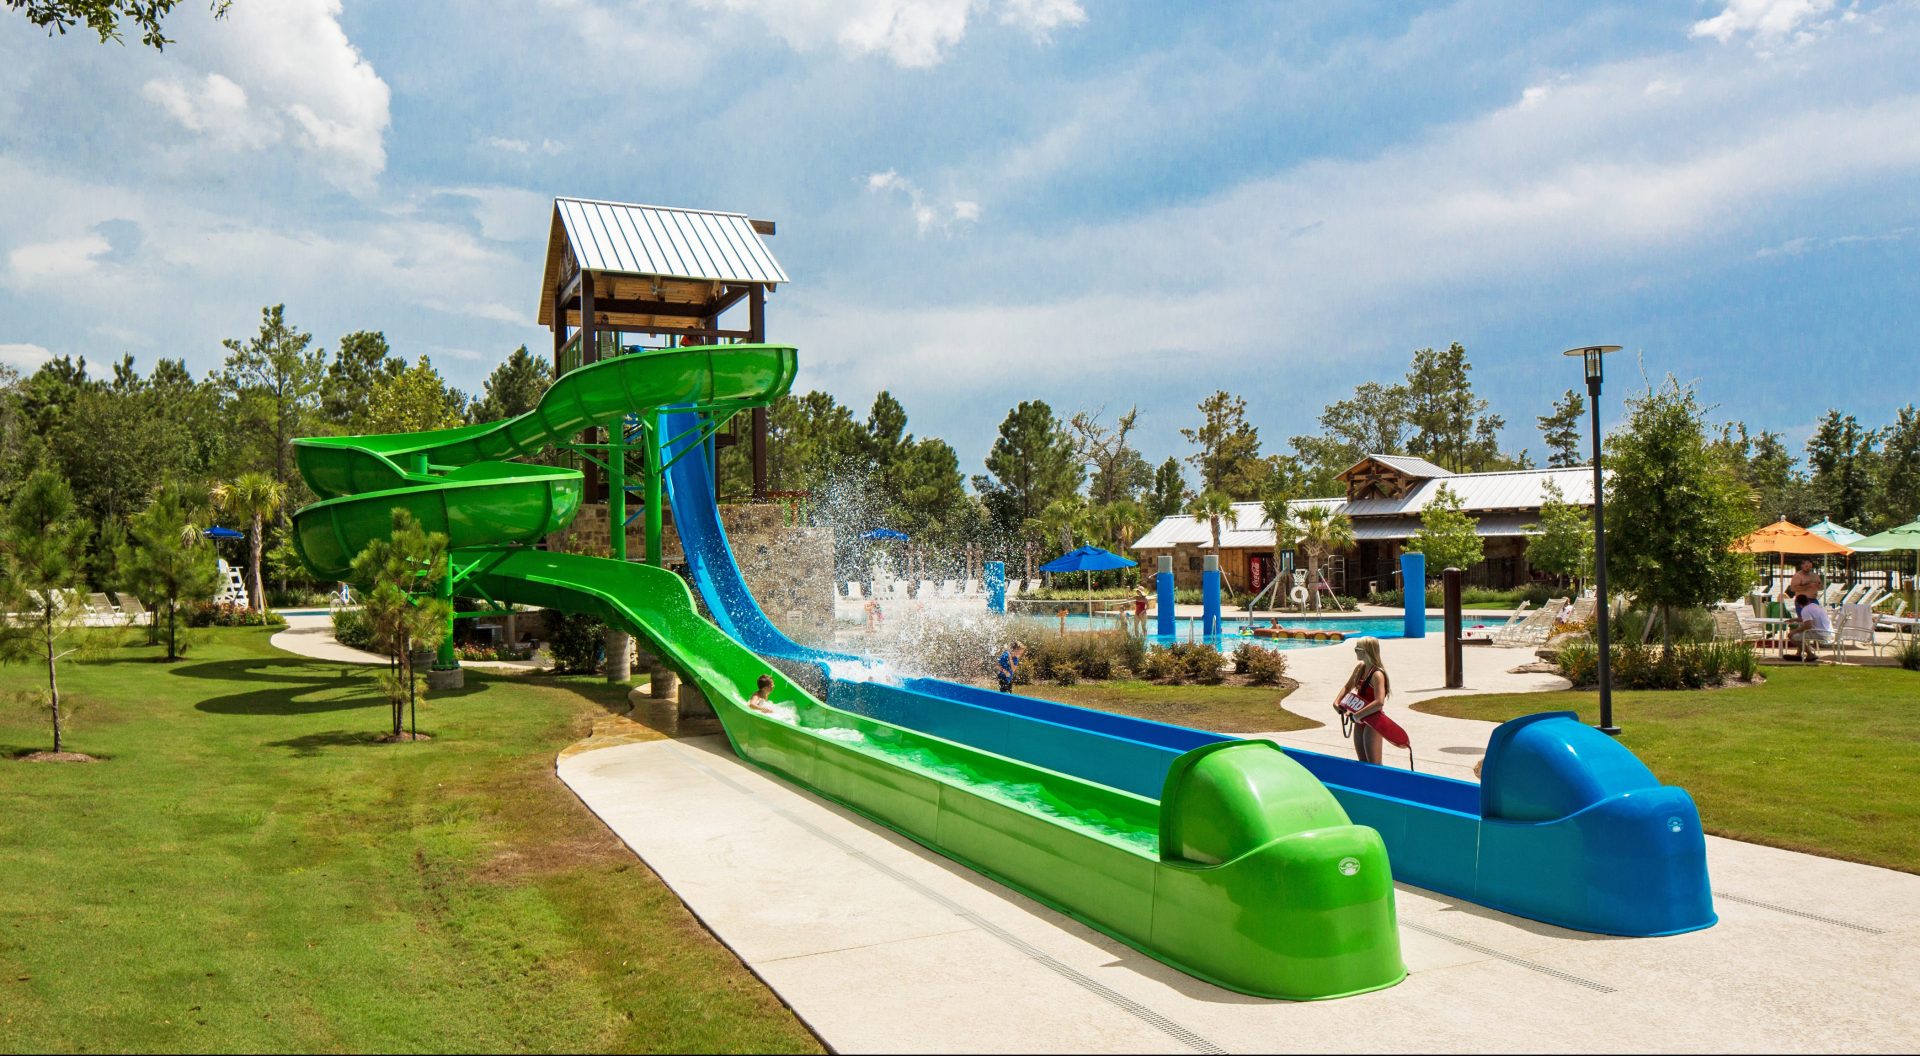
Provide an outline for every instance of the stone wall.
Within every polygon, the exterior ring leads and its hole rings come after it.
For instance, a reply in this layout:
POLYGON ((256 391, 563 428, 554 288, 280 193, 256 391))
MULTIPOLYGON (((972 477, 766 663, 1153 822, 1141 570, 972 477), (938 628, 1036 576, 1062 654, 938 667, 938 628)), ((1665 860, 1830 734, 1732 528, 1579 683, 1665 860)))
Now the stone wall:
MULTIPOLYGON (((833 529, 789 525, 784 505, 723 505, 720 513, 744 580, 770 619, 796 641, 814 645, 830 644, 833 633, 834 567, 833 529)), ((548 537, 548 549, 607 557, 611 549, 608 507, 604 504, 586 504, 568 528, 548 537)), ((682 569, 685 563, 684 552, 669 517, 662 536, 663 560, 669 568, 682 569)), ((627 550, 630 560, 645 558, 645 517, 638 518, 627 528, 627 550)))

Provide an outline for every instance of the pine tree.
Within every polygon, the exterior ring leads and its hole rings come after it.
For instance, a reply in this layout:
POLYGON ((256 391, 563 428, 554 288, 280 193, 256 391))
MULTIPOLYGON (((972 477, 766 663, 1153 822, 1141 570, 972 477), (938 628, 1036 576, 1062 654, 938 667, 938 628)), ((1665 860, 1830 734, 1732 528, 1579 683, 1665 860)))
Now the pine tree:
POLYGON ((1571 467, 1581 465, 1586 461, 1581 452, 1581 427, 1586 410, 1584 396, 1569 388, 1553 405, 1551 413, 1536 418, 1548 455, 1546 464, 1550 467, 1571 467))
POLYGON ((44 665, 47 680, 44 701, 51 717, 54 753, 64 751, 64 724, 59 679, 59 662, 86 646, 84 588, 89 525, 78 516, 72 491, 64 479, 47 468, 32 472, 6 509, 0 528, 0 614, 0 660, 12 662, 32 661, 44 665))
POLYGON ((1187 458, 1200 474, 1200 491, 1218 491, 1234 498, 1251 498, 1256 492, 1261 474, 1258 430, 1246 419, 1246 400, 1225 391, 1218 391, 1201 401, 1198 407, 1203 420, 1199 428, 1181 428, 1181 435, 1198 450, 1187 458))

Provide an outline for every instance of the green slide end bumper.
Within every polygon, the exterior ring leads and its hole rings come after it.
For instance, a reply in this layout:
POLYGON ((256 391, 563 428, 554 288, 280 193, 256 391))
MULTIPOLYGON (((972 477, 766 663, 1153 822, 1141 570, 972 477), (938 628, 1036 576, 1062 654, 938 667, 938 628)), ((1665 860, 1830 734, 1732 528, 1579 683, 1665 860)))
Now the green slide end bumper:
POLYGON ((1301 1000, 1337 997, 1391 986, 1403 978, 1391 875, 1379 835, 1351 821, 1323 785, 1269 742, 1241 741, 1205 745, 1175 760, 1159 801, 826 705, 702 616, 684 579, 656 566, 535 550, 529 545, 570 522, 581 503, 578 471, 507 462, 629 413, 689 406, 718 409, 768 403, 786 392, 794 377, 793 348, 739 345, 621 356, 565 374, 532 412, 503 422, 428 433, 298 440, 297 463, 322 499, 295 514, 295 545, 315 574, 342 579, 361 547, 390 533, 393 508, 406 508, 431 530, 446 532, 463 576, 455 590, 478 597, 589 614, 637 636, 711 702, 733 747, 743 758, 858 811, 1190 974, 1250 995, 1301 1000), (773 676, 777 716, 744 707, 761 674, 773 676))

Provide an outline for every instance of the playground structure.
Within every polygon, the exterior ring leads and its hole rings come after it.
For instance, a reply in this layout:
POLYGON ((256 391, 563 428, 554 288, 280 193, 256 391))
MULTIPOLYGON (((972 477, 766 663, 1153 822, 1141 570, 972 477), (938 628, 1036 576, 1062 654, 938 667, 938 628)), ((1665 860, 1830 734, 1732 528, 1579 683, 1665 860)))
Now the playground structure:
MULTIPOLYGON (((1391 986, 1402 977, 1392 879, 1580 930, 1626 935, 1670 934, 1713 924, 1700 822, 1685 791, 1662 786, 1627 750, 1560 714, 1516 720, 1495 733, 1482 786, 925 678, 889 680, 858 658, 797 645, 764 616, 742 579, 717 511, 713 458, 736 414, 756 419, 793 384, 796 350, 757 342, 637 351, 595 325, 662 326, 669 301, 643 301, 618 280, 608 287, 626 322, 602 318, 597 268, 567 265, 569 251, 548 254, 559 376, 535 409, 514 419, 434 432, 297 440, 296 462, 320 500, 295 514, 294 537, 302 558, 318 576, 346 579, 354 554, 389 531, 395 507, 450 538, 449 573, 437 589, 497 607, 520 603, 590 614, 635 637, 709 704, 741 757, 839 802, 1188 973, 1248 994, 1297 1000, 1340 996, 1391 986), (616 526, 627 523, 627 493, 639 492, 646 526, 645 562, 628 561, 620 529, 608 557, 546 552, 533 547, 571 521, 596 484, 603 482, 616 526), (670 502, 688 579, 662 568, 661 529, 670 502), (777 716, 744 706, 759 674, 773 675, 777 716), (582 468, 514 463, 552 444, 575 453, 582 468)), ((739 339, 765 330, 758 285, 746 284, 756 319, 748 331, 720 331, 714 314, 685 330, 704 339, 739 339)), ((1206 591, 1213 635, 1219 633, 1219 572, 1210 569, 1206 591)), ((1162 633, 1171 633, 1171 575, 1160 575, 1162 633)), ((556 237, 571 223, 565 199, 556 205, 556 237)), ((756 488, 763 486, 764 444, 756 440, 756 488)), ((449 643, 435 666, 455 669, 449 643)))

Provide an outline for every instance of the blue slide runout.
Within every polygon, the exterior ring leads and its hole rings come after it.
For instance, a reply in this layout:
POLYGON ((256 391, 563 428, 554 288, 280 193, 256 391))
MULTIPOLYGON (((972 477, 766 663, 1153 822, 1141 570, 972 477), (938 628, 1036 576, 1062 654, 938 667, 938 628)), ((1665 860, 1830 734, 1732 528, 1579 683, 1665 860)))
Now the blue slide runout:
MULTIPOLYGON (((1663 785, 1631 751, 1565 712, 1530 715, 1503 724, 1491 735, 1479 785, 1300 749, 1282 749, 1329 787, 1353 821, 1381 832, 1396 880, 1512 914, 1576 930, 1624 936, 1655 936, 1699 930, 1715 923, 1698 810, 1685 790, 1663 785)), ((741 578, 718 515, 706 452, 668 452, 667 488, 690 576, 716 624, 750 649, 777 660, 819 666, 831 705, 1155 799, 1174 759, 1191 749, 1231 737, 931 678, 886 682, 835 677, 861 665, 858 657, 796 644, 767 619, 741 578)), ((691 413, 668 414, 664 436, 687 435, 698 422, 691 413)))

